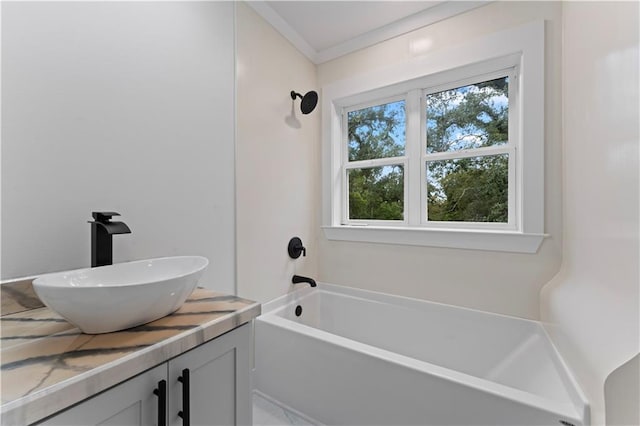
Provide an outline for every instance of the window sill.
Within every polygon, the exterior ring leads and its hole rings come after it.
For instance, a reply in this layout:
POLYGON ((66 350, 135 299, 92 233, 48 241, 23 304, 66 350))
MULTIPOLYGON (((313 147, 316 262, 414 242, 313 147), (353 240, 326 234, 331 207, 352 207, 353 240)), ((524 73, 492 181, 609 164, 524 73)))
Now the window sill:
POLYGON ((423 229, 400 227, 354 226, 342 225, 344 226, 322 226, 325 236, 329 240, 375 243, 464 249, 525 253, 536 253, 547 234, 536 234, 506 231, 482 230, 434 229, 423 229))

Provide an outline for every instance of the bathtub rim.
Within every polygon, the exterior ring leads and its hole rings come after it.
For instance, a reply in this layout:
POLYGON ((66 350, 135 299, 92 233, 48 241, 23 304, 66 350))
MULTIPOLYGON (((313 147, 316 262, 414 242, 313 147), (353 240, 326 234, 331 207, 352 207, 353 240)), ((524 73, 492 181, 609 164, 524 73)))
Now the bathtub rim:
POLYGON ((255 319, 297 333, 307 335, 315 339, 325 341, 333 345, 365 352, 383 361, 397 363, 417 371, 427 372, 445 380, 450 380, 462 385, 501 396, 507 395, 516 402, 549 412, 562 413, 566 418, 580 420, 585 425, 590 425, 590 405, 571 370, 561 356, 542 323, 538 321, 459 306, 345 286, 319 282, 315 288, 307 287, 297 289, 264 304, 262 314, 255 319), (403 307, 414 308, 426 305, 433 305, 522 323, 526 324, 543 337, 544 346, 549 353, 569 397, 571 401, 559 401, 482 378, 396 353, 293 321, 278 315, 284 308, 303 300, 316 292, 323 292, 343 295, 386 303, 395 303, 403 307))

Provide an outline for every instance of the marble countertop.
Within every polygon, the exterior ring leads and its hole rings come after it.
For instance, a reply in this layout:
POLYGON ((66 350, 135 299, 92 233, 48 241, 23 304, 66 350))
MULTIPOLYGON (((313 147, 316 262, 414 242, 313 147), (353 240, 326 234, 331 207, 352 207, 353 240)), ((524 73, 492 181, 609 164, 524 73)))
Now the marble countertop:
MULTIPOLYGON (((46 307, 35 307, 37 302, 19 297, 25 290, 21 288, 17 298, 19 306, 31 305, 26 309, 8 309, 3 299, 3 315, 0 320, 1 361, 0 365, 1 421, 3 425, 31 424, 113 386, 250 321, 261 313, 260 304, 234 296, 225 295, 198 287, 177 312, 148 324, 117 332, 94 335, 86 335, 46 307)), ((7 299, 7 294, 3 288, 2 298, 7 299)))

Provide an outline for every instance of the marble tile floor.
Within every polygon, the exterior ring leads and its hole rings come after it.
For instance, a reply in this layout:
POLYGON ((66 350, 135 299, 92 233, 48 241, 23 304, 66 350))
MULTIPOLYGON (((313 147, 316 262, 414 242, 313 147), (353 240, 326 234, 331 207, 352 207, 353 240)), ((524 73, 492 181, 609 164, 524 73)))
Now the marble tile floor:
POLYGON ((320 426, 321 424, 283 407, 258 393, 253 392, 253 426, 320 426))

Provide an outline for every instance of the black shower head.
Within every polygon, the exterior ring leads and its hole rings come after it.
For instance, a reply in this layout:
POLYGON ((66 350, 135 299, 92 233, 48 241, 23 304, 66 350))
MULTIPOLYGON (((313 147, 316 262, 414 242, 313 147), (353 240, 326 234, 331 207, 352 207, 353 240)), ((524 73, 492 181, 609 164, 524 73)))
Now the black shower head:
POLYGON ((300 106, 302 114, 308 114, 313 111, 317 104, 318 100, 318 96, 317 92, 313 91, 309 91, 303 96, 295 91, 291 91, 290 95, 293 100, 295 100, 297 96, 301 98, 301 106, 300 106))

